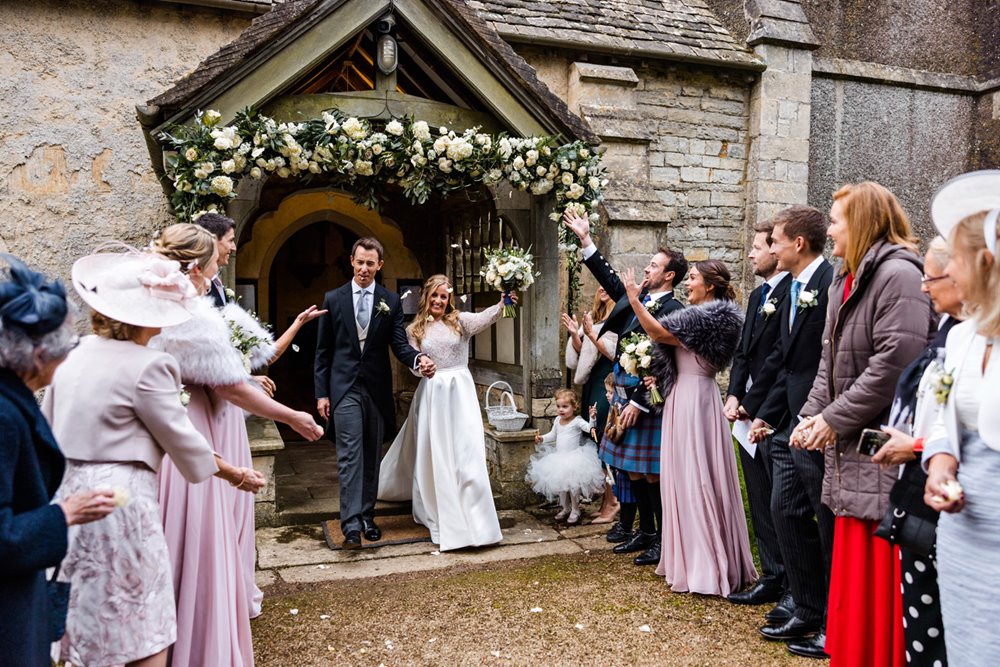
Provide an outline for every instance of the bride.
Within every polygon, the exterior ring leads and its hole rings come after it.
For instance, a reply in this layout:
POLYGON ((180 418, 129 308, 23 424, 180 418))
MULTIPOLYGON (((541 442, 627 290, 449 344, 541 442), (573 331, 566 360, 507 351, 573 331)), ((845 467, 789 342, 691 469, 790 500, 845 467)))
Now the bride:
POLYGON ((430 529, 432 540, 442 551, 498 543, 502 537, 488 476, 483 425, 478 399, 472 376, 468 369, 469 339, 499 320, 503 301, 479 313, 460 312, 455 309, 451 286, 446 275, 437 274, 428 278, 423 287, 419 311, 407 331, 410 344, 433 359, 437 366, 435 377, 421 379, 414 396, 409 415, 382 462, 377 498, 389 501, 412 501, 414 520, 430 529))

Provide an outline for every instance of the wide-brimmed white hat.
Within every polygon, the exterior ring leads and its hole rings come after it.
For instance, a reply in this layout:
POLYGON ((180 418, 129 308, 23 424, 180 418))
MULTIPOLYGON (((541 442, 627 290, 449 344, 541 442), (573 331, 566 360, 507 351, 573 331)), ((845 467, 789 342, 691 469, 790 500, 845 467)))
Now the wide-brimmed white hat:
POLYGON ((940 188, 934 196, 931 205, 931 215, 933 223, 942 237, 949 239, 952 231, 959 222, 968 216, 985 211, 989 211, 984 228, 988 248, 996 255, 996 227, 998 214, 993 211, 1000 211, 1000 170, 982 170, 964 174, 953 178, 940 188))
POLYGON ((192 316, 189 309, 198 295, 188 276, 181 272, 180 262, 163 258, 151 253, 141 252, 129 248, 122 252, 98 252, 77 260, 72 267, 73 286, 82 299, 94 310, 112 319, 135 326, 159 328, 177 325, 188 321, 192 316))

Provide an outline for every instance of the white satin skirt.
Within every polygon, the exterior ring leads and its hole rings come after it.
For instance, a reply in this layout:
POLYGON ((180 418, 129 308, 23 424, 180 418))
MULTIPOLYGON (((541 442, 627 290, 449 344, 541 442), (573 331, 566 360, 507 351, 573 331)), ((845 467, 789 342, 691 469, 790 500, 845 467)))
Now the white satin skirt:
POLYGON ((378 499, 389 501, 412 501, 414 521, 429 528, 432 539, 442 551, 498 543, 502 536, 490 485, 486 460, 483 424, 474 382, 467 367, 438 370, 433 378, 420 380, 408 416, 381 464, 378 492, 378 499))

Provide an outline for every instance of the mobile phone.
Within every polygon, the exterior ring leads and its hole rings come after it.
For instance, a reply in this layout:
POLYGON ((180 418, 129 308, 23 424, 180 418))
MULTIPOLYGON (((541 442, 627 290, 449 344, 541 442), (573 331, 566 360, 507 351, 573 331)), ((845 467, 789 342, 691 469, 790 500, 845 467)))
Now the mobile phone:
POLYGON ((869 456, 874 456, 880 449, 891 437, 889 434, 877 429, 869 429, 865 428, 861 433, 858 449, 859 453, 869 456))

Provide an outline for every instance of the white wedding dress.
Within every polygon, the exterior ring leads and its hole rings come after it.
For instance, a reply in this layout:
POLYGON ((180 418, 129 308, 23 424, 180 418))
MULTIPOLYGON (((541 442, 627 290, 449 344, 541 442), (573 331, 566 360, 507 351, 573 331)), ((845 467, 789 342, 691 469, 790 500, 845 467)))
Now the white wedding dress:
POLYGON ((415 521, 429 529, 433 541, 441 551, 498 543, 502 536, 490 485, 486 461, 483 423, 475 385, 468 367, 469 339, 498 320, 501 313, 500 305, 496 305, 479 313, 459 313, 460 335, 442 321, 429 323, 420 345, 411 336, 410 343, 431 357, 437 366, 434 378, 420 380, 407 418, 381 464, 378 498, 387 501, 411 501, 415 521))

